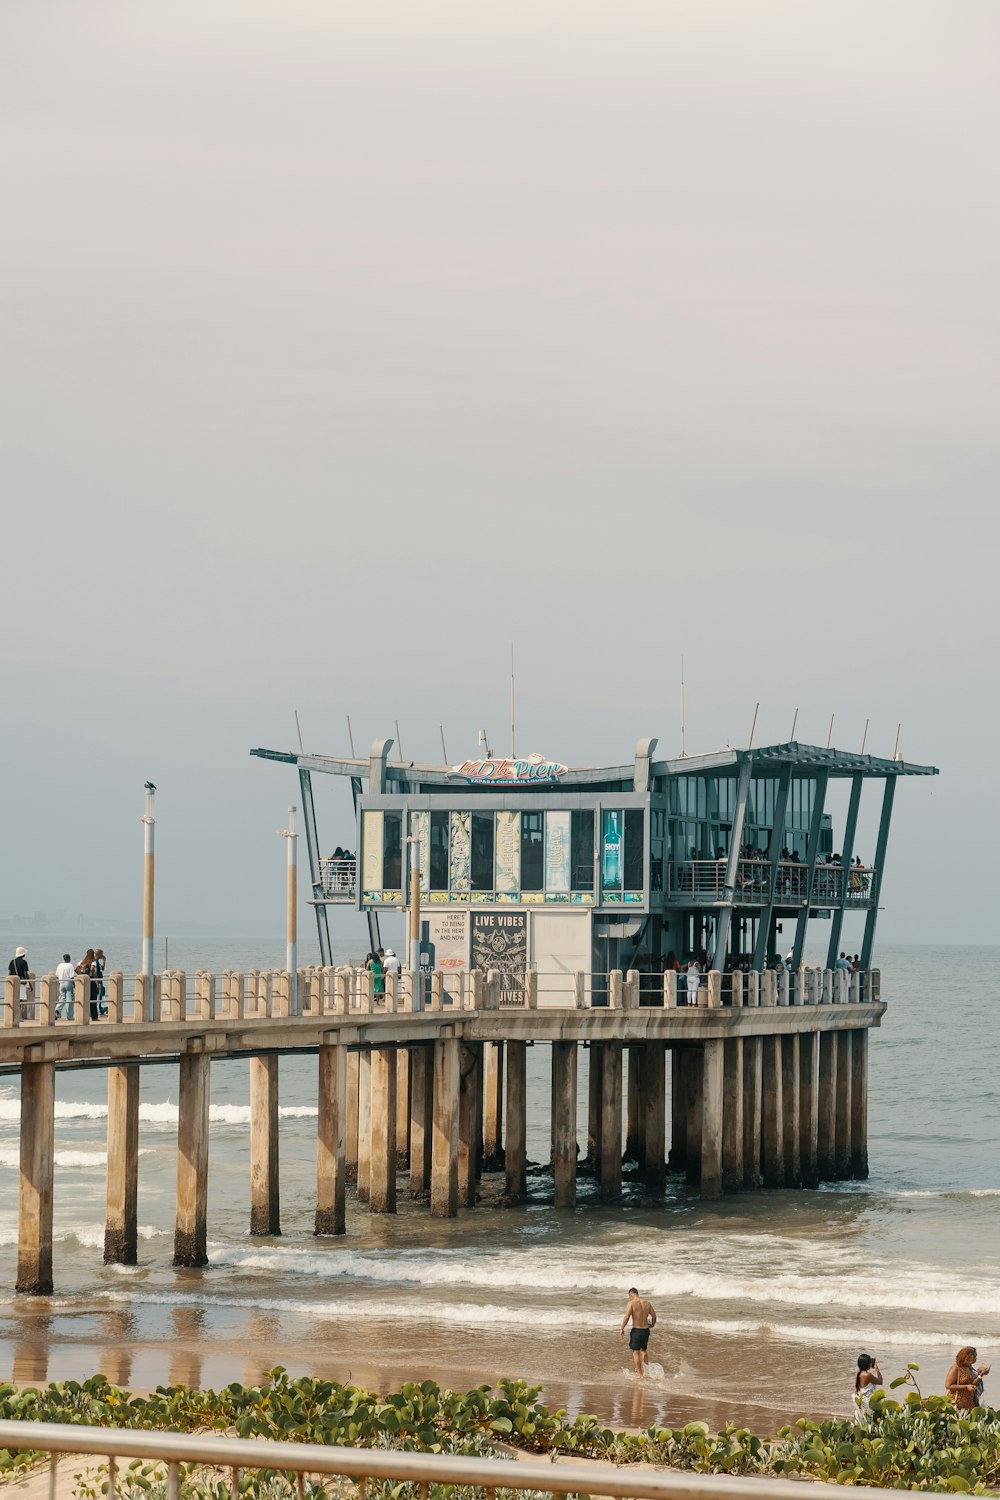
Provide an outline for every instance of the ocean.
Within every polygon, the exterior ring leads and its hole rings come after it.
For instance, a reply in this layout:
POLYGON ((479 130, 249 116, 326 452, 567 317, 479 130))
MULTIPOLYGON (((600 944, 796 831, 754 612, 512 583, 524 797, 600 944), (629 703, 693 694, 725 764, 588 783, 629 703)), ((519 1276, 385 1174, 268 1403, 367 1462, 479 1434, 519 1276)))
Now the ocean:
MULTIPOLYGON (((142 1069, 139 1183, 140 1265, 106 1268, 102 1261, 107 1077, 98 1069, 57 1075, 54 1297, 14 1296, 19 1106, 17 1079, 0 1077, 0 1376, 33 1383, 101 1371, 123 1384, 254 1382, 271 1365, 387 1388, 428 1375, 459 1389, 511 1375, 541 1383, 548 1401, 633 1426, 703 1416, 715 1426, 732 1419, 769 1431, 790 1415, 848 1411, 857 1354, 874 1353, 887 1380, 915 1359, 924 1390, 939 1390, 955 1349, 969 1341, 987 1361, 1000 1349, 1000 1094, 994 1009, 1000 989, 1000 948, 886 947, 878 954, 889 1011, 870 1042, 869 1180, 804 1191, 742 1193, 710 1205, 673 1178, 656 1198, 628 1180, 621 1208, 600 1206, 590 1180, 581 1177, 577 1210, 557 1213, 550 1207, 548 1046, 529 1048, 530 1201, 523 1208, 479 1207, 442 1223, 401 1193, 396 1217, 374 1217, 348 1193, 348 1233, 334 1240, 313 1238, 317 1059, 288 1058, 281 1061, 281 1238, 249 1239, 249 1065, 240 1059, 213 1062, 208 1268, 175 1272, 171 1265, 176 1157, 176 1068, 142 1069), (654 1375, 636 1382, 618 1329, 631 1283, 653 1300, 660 1318, 650 1346, 654 1375)), ((171 963, 189 969, 279 965, 282 947, 183 937, 171 940, 171 963)), ((581 1155, 586 1145, 586 1066, 580 1062, 581 1155)))

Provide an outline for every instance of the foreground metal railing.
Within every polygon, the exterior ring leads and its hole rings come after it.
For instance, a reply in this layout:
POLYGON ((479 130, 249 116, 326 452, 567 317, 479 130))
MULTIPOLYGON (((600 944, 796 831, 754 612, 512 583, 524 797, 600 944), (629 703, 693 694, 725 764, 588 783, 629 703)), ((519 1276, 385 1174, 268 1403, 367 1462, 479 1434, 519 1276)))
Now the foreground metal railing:
MULTIPOLYGON (((119 1472, 118 1460, 152 1461, 166 1466, 168 1500, 178 1500, 182 1466, 195 1464, 231 1473, 230 1494, 238 1497, 240 1472, 248 1469, 298 1475, 298 1495, 303 1496, 305 1476, 333 1476, 357 1481, 362 1498, 369 1479, 418 1485, 420 1500, 427 1500, 431 1484, 459 1485, 484 1491, 487 1500, 494 1500, 498 1490, 520 1494, 609 1496, 619 1500, 786 1500, 802 1490, 798 1480, 707 1475, 581 1461, 561 1462, 537 1458, 501 1460, 385 1450, 45 1423, 0 1421, 0 1448, 37 1451, 50 1455, 50 1498, 56 1500, 59 1455, 88 1456, 109 1460, 107 1500, 124 1491, 129 1474, 119 1472)), ((821 1483, 810 1487, 831 1489, 841 1493, 839 1486, 821 1483)))

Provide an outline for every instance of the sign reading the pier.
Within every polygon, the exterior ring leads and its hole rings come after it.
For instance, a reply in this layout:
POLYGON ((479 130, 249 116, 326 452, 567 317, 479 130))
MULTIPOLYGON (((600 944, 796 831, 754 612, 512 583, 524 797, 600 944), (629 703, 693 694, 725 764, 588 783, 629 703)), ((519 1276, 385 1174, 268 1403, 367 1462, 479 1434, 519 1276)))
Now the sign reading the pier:
POLYGON ((523 912, 472 912, 471 917, 471 966, 485 973, 492 969, 498 972, 500 983, 500 1005, 523 1006, 527 949, 527 915, 523 912))
POLYGON ((471 759, 450 768, 451 774, 471 784, 495 783, 509 785, 528 785, 556 781, 565 774, 568 768, 561 763, 547 760, 536 753, 522 759, 494 757, 471 759))

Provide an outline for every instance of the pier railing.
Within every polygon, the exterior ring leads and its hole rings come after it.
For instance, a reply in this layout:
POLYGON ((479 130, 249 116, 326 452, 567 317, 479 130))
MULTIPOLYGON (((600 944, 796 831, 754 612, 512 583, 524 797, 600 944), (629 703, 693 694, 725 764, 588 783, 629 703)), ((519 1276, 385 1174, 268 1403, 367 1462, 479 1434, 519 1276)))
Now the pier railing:
MULTIPOLYGON (((810 887, 807 866, 797 861, 780 861, 776 872, 766 860, 741 859, 737 866, 733 897, 738 906, 792 905, 799 906, 806 904, 819 907, 867 907, 878 899, 878 873, 875 869, 831 863, 817 864, 810 887)), ((668 862, 666 899, 705 902, 727 900, 726 883, 727 860, 723 859, 693 859, 668 862)))
POLYGON ((319 861, 320 884, 323 898, 333 901, 351 902, 355 899, 357 887, 356 883, 357 861, 353 858, 326 858, 319 861))
MULTIPOLYGON (((50 1467, 49 1494, 56 1495, 59 1455, 85 1456, 108 1461, 107 1498, 129 1492, 129 1468, 122 1469, 122 1461, 163 1466, 168 1500, 179 1500, 182 1474, 194 1466, 229 1474, 231 1495, 240 1495, 240 1475, 247 1471, 297 1475, 297 1494, 305 1494, 305 1477, 351 1479, 363 1497, 370 1481, 380 1481, 396 1495, 407 1485, 417 1485, 420 1500, 427 1500, 431 1485, 453 1485, 493 1500, 499 1492, 528 1495, 597 1495, 639 1500, 790 1500, 801 1487, 800 1480, 699 1474, 580 1460, 555 1463, 550 1458, 519 1457, 499 1451, 495 1458, 357 1448, 197 1434, 184 1434, 49 1423, 0 1421, 0 1447, 49 1455, 50 1467)), ((809 1487, 839 1490, 837 1486, 822 1483, 809 1487)))
POLYGON ((110 972, 103 977, 104 1000, 92 1002, 90 977, 77 976, 71 1015, 54 974, 28 976, 28 998, 21 999, 22 979, 5 977, 0 1025, 4 1028, 57 1028, 153 1021, 194 1023, 210 1020, 257 1021, 265 1019, 419 1012, 606 1008, 615 1009, 846 1004, 880 1000, 879 970, 843 971, 804 966, 794 971, 669 971, 663 974, 636 971, 540 973, 532 968, 515 979, 492 970, 422 972, 416 980, 408 971, 385 975, 383 992, 376 993, 374 976, 364 968, 307 966, 294 976, 287 970, 164 971, 151 977, 110 972))

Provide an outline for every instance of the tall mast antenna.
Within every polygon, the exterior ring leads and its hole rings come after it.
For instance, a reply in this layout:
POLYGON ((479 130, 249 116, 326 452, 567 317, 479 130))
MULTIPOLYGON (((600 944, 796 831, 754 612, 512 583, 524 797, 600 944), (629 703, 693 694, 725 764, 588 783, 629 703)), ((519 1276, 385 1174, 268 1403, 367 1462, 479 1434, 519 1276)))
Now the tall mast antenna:
POLYGON ((794 742, 799 710, 797 706, 794 713, 791 731, 789 736, 790 742, 794 742))
POLYGON ((298 711, 293 709, 299 746, 300 755, 304 755, 304 747, 301 732, 298 711))
POLYGON ((869 719, 866 718, 862 742, 860 754, 864 754, 869 726, 869 719))
POLYGON ((401 761, 405 758, 402 749, 398 720, 395 720, 396 738, 396 742, 399 754, 399 757, 401 761))
POLYGON ((352 759, 356 759, 351 721, 349 713, 346 717, 349 741, 352 759))
POLYGON ((901 728, 901 724, 897 724, 897 728, 893 756, 893 760, 899 760, 899 743, 901 728))
POLYGON ((748 750, 752 748, 756 724, 759 711, 759 702, 756 702, 748 743, 748 750))
POLYGON ((682 654, 681 661, 680 686, 680 756, 684 758, 686 753, 685 746, 685 689, 684 658, 682 654))
POLYGON ((835 715, 832 713, 830 717, 826 747, 828 749, 830 748, 832 739, 832 733, 835 715))
POLYGON ((439 729, 443 758, 443 764, 447 766, 448 764, 448 758, 445 743, 445 739, 443 729, 443 725, 439 725, 439 729))
POLYGON ((511 759, 515 758, 516 754, 515 745, 515 669, 514 646, 512 641, 511 647, 510 705, 511 719, 511 759))

